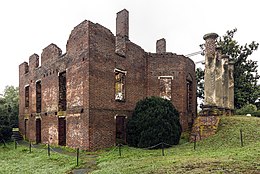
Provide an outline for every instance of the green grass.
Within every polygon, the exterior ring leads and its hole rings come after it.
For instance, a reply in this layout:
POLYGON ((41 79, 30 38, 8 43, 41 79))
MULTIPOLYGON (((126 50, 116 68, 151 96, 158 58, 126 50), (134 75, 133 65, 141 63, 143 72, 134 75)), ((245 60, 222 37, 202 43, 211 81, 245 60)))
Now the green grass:
MULTIPOLYGON (((14 144, 9 142, 5 148, 2 144, 0 147, 0 165, 1 163, 0 172, 2 174, 11 174, 15 173, 26 174, 48 174, 46 173, 56 174, 67 173, 76 167, 76 157, 51 152, 50 158, 47 154, 47 149, 38 149, 32 148, 32 152, 29 154, 29 148, 25 146, 19 145, 18 144, 17 149, 14 149, 14 144)), ((84 161, 80 161, 80 165, 83 165, 84 161)))
MULTIPOLYGON (((260 118, 254 117, 247 117, 237 116, 235 117, 222 117, 217 134, 203 141, 197 142, 196 150, 193 149, 193 143, 188 143, 188 134, 184 133, 181 138, 180 144, 171 148, 165 149, 165 156, 162 156, 162 152, 160 149, 156 150, 150 150, 134 148, 126 146, 122 147, 122 156, 120 157, 117 148, 108 148, 95 153, 91 152, 80 151, 80 164, 78 168, 88 168, 95 169, 92 173, 97 174, 109 173, 108 174, 120 173, 124 174, 149 173, 161 174, 166 173, 251 173, 260 173, 260 118), (244 148, 240 144, 240 129, 243 129, 244 143, 244 148), (98 163, 98 168, 96 170, 95 160, 95 156, 99 154, 98 163)), ((50 157, 48 157, 46 147, 41 145, 39 149, 33 148, 30 154, 27 146, 18 146, 16 150, 13 143, 8 143, 6 148, 0 143, 0 174, 6 174, 13 173, 26 174, 35 173, 40 174, 55 173, 60 174, 65 173, 69 173, 72 169, 76 168, 76 157, 52 152, 50 157)), ((67 148, 61 148, 69 153, 75 153, 75 150, 67 148)))
POLYGON ((180 144, 171 148, 165 149, 165 156, 162 156, 162 152, 160 149, 156 150, 150 150, 134 148, 126 146, 122 148, 122 156, 120 157, 117 149, 110 149, 110 151, 103 152, 98 159, 98 169, 91 173, 98 174, 100 173, 105 174, 120 173, 124 174, 149 173, 156 173, 160 174, 165 173, 260 173, 260 118, 252 117, 247 117, 235 116, 233 117, 222 117, 217 134, 210 137, 197 143, 196 150, 193 149, 193 143, 187 142, 187 134, 181 139, 180 144), (242 128, 244 140, 244 147, 241 147, 240 140, 240 130, 242 128))

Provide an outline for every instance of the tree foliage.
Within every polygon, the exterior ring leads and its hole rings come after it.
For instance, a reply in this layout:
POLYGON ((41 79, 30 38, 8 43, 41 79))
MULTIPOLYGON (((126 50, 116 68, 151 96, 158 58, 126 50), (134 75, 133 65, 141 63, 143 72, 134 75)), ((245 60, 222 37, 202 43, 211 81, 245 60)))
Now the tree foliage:
POLYGON ((18 103, 19 101, 18 88, 16 88, 12 86, 7 86, 4 91, 4 95, 1 97, 0 98, 0 139, 4 139, 6 140, 10 139, 12 132, 12 128, 14 127, 18 127, 18 121, 19 107, 18 103))
POLYGON ((237 115, 241 115, 252 114, 256 112, 257 111, 257 107, 255 105, 251 104, 246 104, 248 105, 244 105, 241 109, 237 109, 236 112, 237 115))
POLYGON ((232 31, 227 31, 225 35, 218 41, 218 45, 222 47, 223 53, 231 57, 229 59, 235 62, 234 67, 234 98, 235 108, 240 108, 247 104, 255 104, 256 100, 260 97, 260 86, 256 83, 260 77, 257 72, 257 66, 258 68, 257 62, 249 59, 248 58, 253 52, 257 50, 259 44, 254 41, 253 40, 250 44, 240 45, 238 43, 234 38, 234 34, 236 33, 237 29, 230 30, 232 31))
MULTIPOLYGON (((225 35, 219 38, 217 42, 218 46, 222 47, 222 52, 230 57, 230 60, 235 62, 234 67, 234 104, 236 109, 242 108, 245 104, 255 104, 256 100, 260 97, 260 87, 257 83, 260 77, 257 72, 257 61, 250 60, 249 57, 253 52, 257 50, 259 44, 253 41, 249 44, 241 45, 233 38, 238 29, 232 29, 234 30, 227 31, 225 35)), ((198 88, 198 94, 203 94, 197 97, 203 98, 204 94, 200 91, 205 89, 201 84, 198 88)), ((198 84, 202 82, 203 84, 204 77, 200 76, 197 76, 198 84)), ((201 69, 197 69, 195 74, 202 74, 201 69)))
POLYGON ((179 114, 178 112, 169 100, 164 99, 157 97, 149 97, 151 98, 146 98, 142 100, 137 103, 134 111, 132 116, 129 120, 127 124, 127 141, 130 146, 139 147, 149 147, 157 144, 162 142, 170 144, 178 144, 180 138, 181 132, 181 126, 179 120, 179 114))
POLYGON ((204 70, 201 69, 203 68, 196 68, 196 73, 197 89, 197 97, 202 98, 200 99, 204 99, 204 73, 205 75, 204 70))

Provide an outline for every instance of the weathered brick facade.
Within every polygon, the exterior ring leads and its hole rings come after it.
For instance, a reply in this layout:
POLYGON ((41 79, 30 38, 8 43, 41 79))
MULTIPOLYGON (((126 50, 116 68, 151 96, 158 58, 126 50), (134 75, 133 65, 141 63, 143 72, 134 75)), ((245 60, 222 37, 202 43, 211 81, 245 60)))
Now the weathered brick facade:
POLYGON ((164 39, 157 41, 157 53, 150 53, 146 52, 139 46, 129 40, 128 35, 128 10, 123 10, 117 13, 117 27, 116 36, 109 30, 99 24, 96 24, 89 21, 84 21, 73 29, 67 42, 66 53, 62 54, 61 50, 55 44, 51 44, 43 49, 41 56, 41 66, 39 66, 39 55, 33 54, 29 59, 29 66, 26 61, 19 66, 19 93, 20 97, 19 120, 19 127, 21 132, 27 139, 38 142, 65 145, 71 147, 94 150, 99 148, 113 146, 116 142, 116 137, 125 139, 125 136, 119 135, 124 129, 125 122, 130 116, 135 106, 136 102, 148 96, 160 96, 170 99, 181 115, 181 123, 184 130, 187 130, 196 114, 196 94, 195 65, 192 60, 184 56, 166 52, 166 43, 164 39), (123 118, 127 119, 120 122, 118 118, 123 118))

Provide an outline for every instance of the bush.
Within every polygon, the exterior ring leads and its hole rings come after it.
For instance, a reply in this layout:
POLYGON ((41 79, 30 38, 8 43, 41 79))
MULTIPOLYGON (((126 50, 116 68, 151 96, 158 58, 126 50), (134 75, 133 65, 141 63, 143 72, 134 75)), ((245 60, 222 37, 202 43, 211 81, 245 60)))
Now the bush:
POLYGON ((253 111, 252 116, 259 117, 260 117, 260 110, 258 110, 254 112, 253 111))
POLYGON ((128 120, 127 127, 127 141, 129 146, 140 147, 148 147, 153 146, 162 142, 169 144, 178 144, 179 142, 182 129, 179 120, 179 113, 175 108, 170 101, 157 97, 149 97, 151 98, 146 98, 142 100, 137 103, 134 111, 132 117, 128 120))
POLYGON ((235 114, 240 115, 252 114, 257 111, 257 107, 255 105, 251 104, 248 104, 244 106, 240 109, 237 109, 235 112, 235 114))
POLYGON ((0 140, 4 139, 6 141, 10 140, 12 135, 12 128, 9 126, 1 125, 0 128, 0 140))

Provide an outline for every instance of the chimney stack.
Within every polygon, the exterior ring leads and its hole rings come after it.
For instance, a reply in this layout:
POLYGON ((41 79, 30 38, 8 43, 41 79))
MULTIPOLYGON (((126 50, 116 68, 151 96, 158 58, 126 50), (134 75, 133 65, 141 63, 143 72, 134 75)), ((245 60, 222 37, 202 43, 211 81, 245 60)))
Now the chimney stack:
POLYGON ((157 40, 156 45, 156 53, 165 53, 166 51, 166 40, 163 38, 159 40, 157 40))
POLYGON ((129 37, 129 12, 125 9, 122 10, 117 13, 116 24, 116 36, 120 36, 125 38, 128 39, 129 37))
POLYGON ((123 10, 117 13, 116 24, 116 48, 115 52, 119 55, 123 57, 126 57, 126 41, 130 40, 129 39, 129 12, 125 9, 123 9, 123 10))

